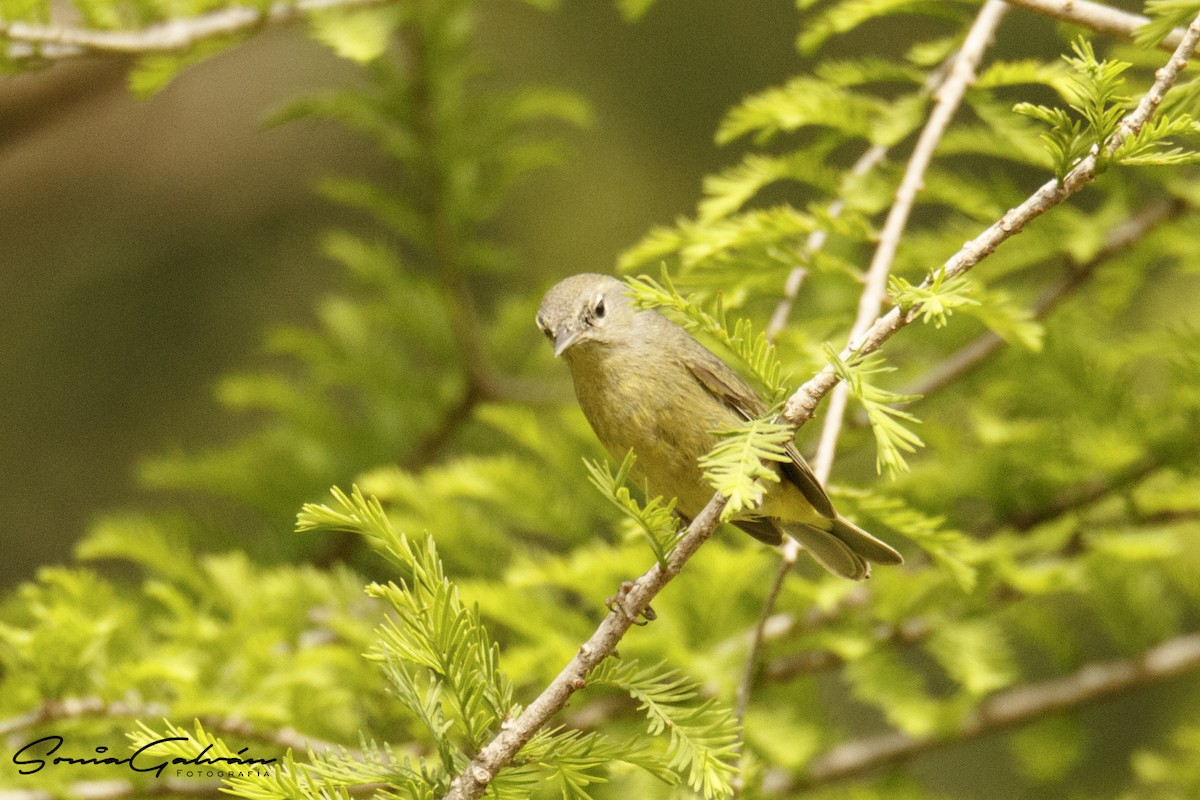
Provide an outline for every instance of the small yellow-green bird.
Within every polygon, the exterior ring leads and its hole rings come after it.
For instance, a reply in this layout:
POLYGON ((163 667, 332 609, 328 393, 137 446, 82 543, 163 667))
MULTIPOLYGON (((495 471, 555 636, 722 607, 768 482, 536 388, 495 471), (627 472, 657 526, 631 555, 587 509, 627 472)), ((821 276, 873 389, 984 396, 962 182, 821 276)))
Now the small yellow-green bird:
MULTIPOLYGON (((717 430, 763 416, 767 409, 754 390, 737 374, 685 330, 653 310, 637 308, 627 294, 627 287, 617 279, 599 274, 581 274, 567 278, 548 290, 542 301, 535 321, 570 368, 578 401, 601 443, 615 459, 622 460, 631 448, 637 456, 634 468, 654 493, 677 498, 676 510, 687 520, 698 514, 714 493, 697 462, 718 443, 717 430)), ((791 460, 778 465, 781 482, 770 486, 759 508, 732 521, 735 525, 767 544, 780 545, 785 533, 798 541, 821 565, 834 574, 859 581, 870 575, 870 563, 899 564, 904 560, 896 550, 838 515, 812 470, 792 444, 787 445, 791 460)))

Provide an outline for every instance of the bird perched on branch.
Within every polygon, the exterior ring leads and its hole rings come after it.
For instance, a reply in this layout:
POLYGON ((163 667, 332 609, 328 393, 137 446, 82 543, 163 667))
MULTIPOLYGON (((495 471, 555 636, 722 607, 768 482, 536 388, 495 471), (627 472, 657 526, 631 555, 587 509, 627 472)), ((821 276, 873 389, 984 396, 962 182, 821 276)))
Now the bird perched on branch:
MULTIPOLYGON (((737 374, 685 330, 656 311, 635 307, 623 282, 600 274, 581 274, 567 278, 547 291, 535 320, 570 369, 579 404, 600 441, 615 459, 622 460, 631 448, 637 457, 634 469, 655 493, 677 498, 676 511, 689 520, 699 513, 714 493, 697 462, 718 444, 717 430, 761 417, 768 409, 754 390, 737 374)), ((760 507, 735 518, 732 523, 767 544, 780 545, 785 534, 797 540, 822 566, 836 575, 857 580, 870 576, 870 563, 899 564, 904 560, 895 549, 841 517, 794 443, 785 446, 789 460, 776 465, 781 481, 769 487, 760 507)))

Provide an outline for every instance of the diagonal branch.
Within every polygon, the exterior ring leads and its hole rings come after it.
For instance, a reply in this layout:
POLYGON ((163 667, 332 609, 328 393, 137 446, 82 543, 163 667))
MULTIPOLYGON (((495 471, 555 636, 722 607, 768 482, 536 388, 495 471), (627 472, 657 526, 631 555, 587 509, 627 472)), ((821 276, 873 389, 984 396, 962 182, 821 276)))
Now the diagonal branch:
MULTIPOLYGON (((624 585, 614 608, 566 666, 517 718, 507 721, 500 732, 453 781, 443 800, 475 800, 483 795, 500 770, 510 764, 522 747, 557 713, 565 707, 573 693, 585 687, 588 674, 615 651, 617 644, 653 599, 679 572, 715 529, 727 501, 718 492, 694 519, 663 566, 657 564, 635 581, 624 585)), ((1092 153, 1061 180, 1051 180, 951 257, 942 268, 948 278, 967 272, 1036 217, 1070 197, 1096 177, 1098 158, 1092 153)), ((1169 62, 1156 73, 1156 80, 1136 108, 1125 117, 1109 145, 1112 149, 1142 128, 1175 82, 1200 40, 1200 15, 1192 23, 1169 62)), ((787 401, 781 419, 798 428, 814 415, 817 406, 839 381, 830 367, 803 384, 787 401)), ((905 309, 893 308, 843 351, 843 360, 876 351, 897 332, 919 316, 918 306, 905 309)))
POLYGON ((139 29, 111 30, 0 20, 0 38, 8 42, 7 57, 11 59, 58 59, 90 55, 136 55, 182 51, 202 41, 251 31, 262 26, 286 23, 301 19, 310 13, 338 9, 352 9, 383 5, 394 0, 282 0, 264 8, 234 5, 197 16, 174 18, 139 29))
POLYGON ((920 737, 893 732, 840 745, 813 760, 804 773, 770 788, 781 794, 790 794, 799 789, 855 777, 877 768, 906 761, 925 752, 983 736, 1061 711, 1081 706, 1126 691, 1200 669, 1200 633, 1190 633, 1168 640, 1130 659, 1089 664, 1066 676, 1001 692, 985 700, 950 733, 920 737))

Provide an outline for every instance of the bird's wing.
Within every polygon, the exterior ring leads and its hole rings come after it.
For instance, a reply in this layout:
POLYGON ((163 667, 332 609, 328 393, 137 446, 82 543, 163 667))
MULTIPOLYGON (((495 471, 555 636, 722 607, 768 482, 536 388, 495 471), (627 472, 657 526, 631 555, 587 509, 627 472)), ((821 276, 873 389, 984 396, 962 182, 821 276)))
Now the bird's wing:
MULTIPOLYGON (((688 369, 703 387, 742 418, 748 420, 761 417, 768 409, 750 385, 713 354, 693 339, 695 347, 689 348, 684 360, 688 369)), ((798 488, 817 512, 831 520, 837 517, 831 501, 810 467, 792 442, 785 447, 791 461, 781 463, 783 475, 798 488)))

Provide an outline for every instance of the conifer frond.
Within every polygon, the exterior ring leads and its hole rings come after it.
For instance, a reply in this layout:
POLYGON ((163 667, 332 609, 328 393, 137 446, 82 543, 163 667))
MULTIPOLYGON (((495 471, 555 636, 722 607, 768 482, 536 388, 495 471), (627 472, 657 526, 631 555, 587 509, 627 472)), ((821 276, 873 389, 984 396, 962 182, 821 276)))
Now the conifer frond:
POLYGON ((1042 122, 1050 129, 1042 135, 1054 163, 1055 174, 1061 179, 1083 158, 1092 153, 1097 154, 1099 168, 1103 168, 1109 161, 1108 143, 1115 133, 1122 118, 1131 106, 1131 97, 1123 93, 1125 81, 1124 74, 1132 65, 1128 62, 1098 59, 1090 42, 1081 38, 1072 44, 1075 57, 1063 56, 1070 69, 1061 90, 1070 110, 1026 103, 1016 104, 1014 111, 1042 122))
POLYGON ((596 732, 584 732, 562 728, 540 731, 523 749, 524 759, 539 765, 560 788, 564 800, 591 800, 592 796, 588 791, 589 785, 607 783, 605 773, 618 761, 638 768, 669 785, 679 783, 679 777, 662 754, 649 749, 641 738, 617 743, 596 732))
POLYGON ((803 150, 784 156, 749 154, 738 165, 706 178, 704 182, 705 197, 698 205, 698 220, 703 223, 710 223, 736 212, 766 186, 779 181, 787 180, 809 185, 828 193, 836 192, 839 182, 838 173, 823 164, 821 159, 809 150, 803 150))
POLYGON ((828 363, 841 380, 846 381, 852 395, 862 404, 874 435, 877 449, 876 466, 878 473, 886 469, 893 477, 909 469, 903 453, 912 453, 924 445, 920 437, 903 423, 920 423, 914 415, 891 405, 911 401, 916 397, 895 393, 881 388, 868 381, 870 377, 894 371, 879 354, 846 362, 827 344, 825 350, 828 363))
POLYGON ((778 470, 769 462, 785 462, 791 459, 785 448, 794 439, 794 432, 790 425, 759 419, 739 425, 729 425, 714 432, 722 439, 711 451, 699 460, 706 480, 728 500, 721 517, 727 520, 746 510, 751 510, 760 505, 767 488, 763 481, 780 482, 778 470))
POLYGON ((685 297, 677 290, 664 268, 661 283, 647 276, 631 277, 628 282, 634 301, 642 308, 665 308, 678 313, 685 328, 710 335, 740 359, 766 393, 770 404, 781 398, 786 389, 782 376, 782 367, 776 355, 774 346, 763 332, 755 333, 752 325, 747 319, 739 318, 731 328, 722 300, 718 295, 716 314, 710 314, 698 306, 691 298, 685 297))
POLYGON ((1041 351, 1045 334, 1044 326, 1036 320, 1029 308, 1017 302, 1009 292, 1001 289, 982 288, 976 285, 973 291, 979 303, 972 305, 966 305, 962 309, 965 313, 978 319, 990 330, 1010 344, 1016 344, 1032 352, 1041 351))
POLYGON ((888 112, 889 104, 873 96, 850 91, 810 77, 796 77, 781 87, 769 89, 748 97, 730 111, 722 121, 716 135, 717 143, 725 144, 746 135, 753 134, 757 144, 764 144, 779 134, 796 131, 811 126, 829 128, 848 136, 872 141, 874 124, 888 112))
POLYGON ((610 659, 597 668, 590 680, 590 684, 613 686, 629 693, 639 704, 639 710, 644 711, 649 721, 648 732, 655 736, 668 732, 670 739, 667 755, 669 766, 692 789, 700 793, 708 800, 730 797, 732 792, 731 782, 737 772, 732 762, 737 752, 737 726, 730 711, 712 699, 695 702, 699 691, 686 677, 662 664, 644 667, 635 661, 610 659))
POLYGON ((950 620, 938 626, 924 645, 945 671, 971 697, 978 698, 1011 685, 1019 676, 1016 655, 1001 624, 993 619, 950 620))
POLYGON ((797 46, 803 53, 811 54, 832 37, 850 32, 864 24, 876 19, 892 17, 896 15, 915 15, 961 23, 965 15, 961 3, 932 2, 928 0, 839 0, 827 5, 823 11, 814 18, 808 20, 797 40, 797 46))
POLYGON ((916 542, 945 573, 950 576, 963 592, 969 593, 974 590, 978 577, 976 564, 981 558, 969 539, 959 531, 946 527, 945 517, 928 514, 910 505, 898 497, 882 495, 868 490, 839 488, 835 494, 850 501, 858 513, 879 521, 884 526, 916 542))
POLYGON ((674 512, 675 498, 665 502, 662 496, 651 497, 643 506, 636 501, 625 484, 636 460, 636 456, 631 449, 614 474, 608 462, 585 461, 590 480, 597 489, 630 520, 645 537, 660 565, 664 565, 680 534, 678 519, 674 512))
POLYGON ((1200 6, 1193 0, 1148 0, 1145 4, 1145 12, 1152 19, 1136 31, 1134 37, 1137 43, 1144 46, 1152 45, 1159 42, 1177 27, 1186 26, 1200 11, 1200 6))
POLYGON ((620 256, 619 268, 626 272, 653 264, 660 264, 666 257, 677 257, 681 265, 690 270, 718 270, 737 265, 740 271, 750 264, 769 270, 782 272, 793 263, 792 249, 818 226, 811 215, 790 206, 774 206, 762 209, 750 209, 707 221, 680 220, 674 227, 655 227, 643 240, 620 256))
POLYGON ((477 608, 468 608, 444 573, 432 537, 417 545, 393 528, 377 498, 367 498, 356 485, 350 494, 334 488, 335 507, 307 503, 298 518, 297 529, 344 531, 363 535, 408 576, 404 583, 370 584, 367 593, 389 603, 397 615, 380 625, 378 641, 367 657, 383 665, 403 702, 423 721, 446 761, 453 752, 446 737, 453 732, 467 747, 478 748, 513 708, 512 688, 499 666, 499 649, 481 622, 477 608), (444 717, 440 709, 444 705, 453 711, 444 717))
POLYGON ((907 314, 915 305, 924 323, 933 322, 934 326, 940 328, 948 324, 948 318, 956 310, 981 304, 978 300, 967 295, 975 288, 964 276, 956 276, 946 280, 944 268, 933 274, 929 285, 914 285, 899 276, 890 276, 888 283, 889 294, 897 306, 907 314))
POLYGON ((1174 116, 1160 116, 1141 127, 1135 134, 1124 139, 1113 155, 1114 162, 1124 165, 1153 166, 1170 166, 1190 164, 1200 164, 1200 152, 1193 146, 1187 149, 1173 145, 1173 139, 1180 136, 1200 136, 1200 123, 1187 114, 1179 114, 1174 116))

